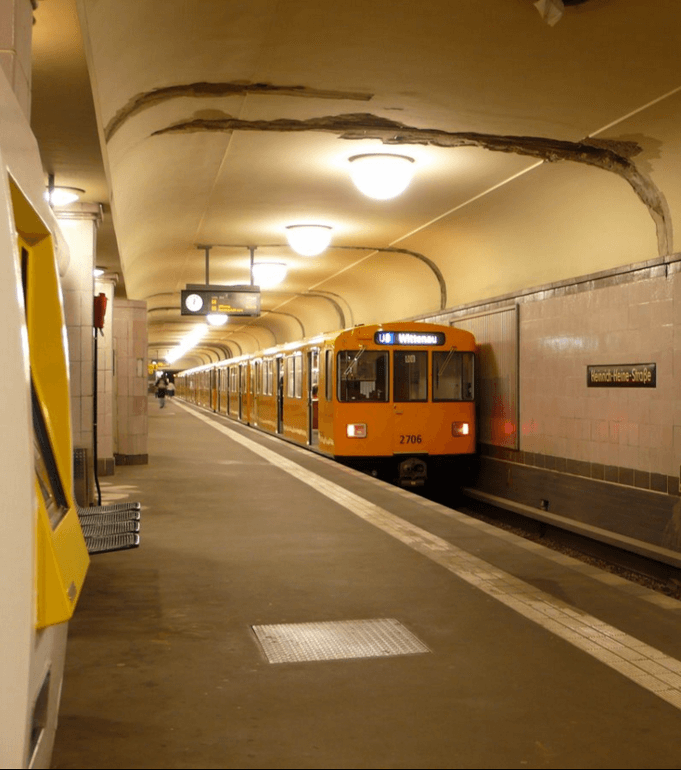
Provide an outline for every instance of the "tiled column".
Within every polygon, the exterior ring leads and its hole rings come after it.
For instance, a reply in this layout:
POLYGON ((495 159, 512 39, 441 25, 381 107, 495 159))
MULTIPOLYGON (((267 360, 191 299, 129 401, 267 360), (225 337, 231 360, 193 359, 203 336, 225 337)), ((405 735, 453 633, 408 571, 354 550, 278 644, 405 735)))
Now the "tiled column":
POLYGON ((147 439, 148 428, 147 417, 147 311, 145 302, 139 301, 116 299, 114 318, 114 343, 116 367, 114 387, 116 392, 116 426, 114 442, 116 464, 146 464, 148 460, 147 439))
POLYGON ((95 499, 94 475, 93 408, 93 307, 94 283, 93 273, 97 224, 101 216, 99 205, 81 204, 65 210, 55 211, 70 252, 68 266, 62 277, 62 287, 68 339, 71 399, 72 431, 75 460, 75 493, 77 502, 82 505, 90 505, 95 499))
POLYGON ((114 282, 97 279, 95 283, 95 295, 104 294, 107 299, 106 311, 103 330, 98 331, 96 340, 97 352, 97 470, 99 476, 114 475, 114 426, 116 406, 113 380, 114 360, 114 282))
POLYGON ((26 116, 30 121, 31 83, 31 52, 33 13, 33 3, 29 0, 1 0, 0 5, 0 65, 4 71, 8 81, 14 90, 18 103, 26 116))

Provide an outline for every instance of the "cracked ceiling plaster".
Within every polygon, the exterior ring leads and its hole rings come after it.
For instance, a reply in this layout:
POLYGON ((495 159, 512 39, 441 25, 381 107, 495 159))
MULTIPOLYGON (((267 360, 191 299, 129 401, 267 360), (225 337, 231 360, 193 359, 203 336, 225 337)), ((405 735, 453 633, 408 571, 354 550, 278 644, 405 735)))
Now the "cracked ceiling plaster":
MULTIPOLYGON (((362 10, 301 0, 222 3, 210 0, 195 7, 180 1, 77 0, 122 270, 130 297, 148 300, 151 342, 161 348, 174 344, 190 326, 179 314, 179 290, 203 279, 203 255, 196 244, 245 244, 257 246, 256 259, 271 257, 289 262, 289 276, 282 288, 263 294, 263 316, 211 333, 217 357, 225 348, 246 350, 336 327, 342 321, 357 323, 414 316, 451 306, 672 252, 672 226, 681 203, 678 129, 681 107, 673 46, 659 46, 659 30, 673 37, 679 26, 674 2, 596 1, 567 7, 555 27, 545 25, 530 2, 462 2, 456 7, 438 0, 421 9, 378 0, 362 10), (363 199, 347 180, 350 155, 383 150, 414 156, 417 170, 413 186, 399 199, 381 204, 363 199), (266 255, 264 245, 282 243, 286 224, 312 220, 334 226, 334 248, 315 260, 300 258, 281 246, 266 255)), ((241 248, 211 249, 211 282, 243 283, 249 255, 241 248)))

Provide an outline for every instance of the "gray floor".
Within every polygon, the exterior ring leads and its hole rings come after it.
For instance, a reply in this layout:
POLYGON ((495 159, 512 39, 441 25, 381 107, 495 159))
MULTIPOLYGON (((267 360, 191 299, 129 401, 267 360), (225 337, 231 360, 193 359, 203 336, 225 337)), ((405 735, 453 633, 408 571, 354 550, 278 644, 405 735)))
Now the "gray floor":
POLYGON ((142 547, 131 551, 94 556, 70 632, 67 666, 53 768, 672 768, 681 766, 681 611, 679 603, 480 524, 259 433, 171 402, 162 410, 150 400, 150 465, 117 468, 115 477, 103 479, 103 503, 129 499, 142 501, 142 547), (258 636, 281 654, 284 662, 270 662, 258 636))

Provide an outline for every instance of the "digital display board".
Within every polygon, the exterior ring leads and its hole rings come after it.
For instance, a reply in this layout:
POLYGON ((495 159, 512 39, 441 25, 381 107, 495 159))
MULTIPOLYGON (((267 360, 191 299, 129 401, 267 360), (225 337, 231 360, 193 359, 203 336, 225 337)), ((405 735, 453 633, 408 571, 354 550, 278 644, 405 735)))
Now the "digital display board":
POLYGON ((260 289, 256 286, 220 286, 188 285, 186 289, 181 291, 181 315, 198 315, 221 314, 231 316, 260 316, 260 289))
POLYGON ((379 345, 394 346, 440 346, 445 344, 445 334, 442 332, 399 331, 400 332, 383 331, 379 331, 374 334, 374 343, 379 345))

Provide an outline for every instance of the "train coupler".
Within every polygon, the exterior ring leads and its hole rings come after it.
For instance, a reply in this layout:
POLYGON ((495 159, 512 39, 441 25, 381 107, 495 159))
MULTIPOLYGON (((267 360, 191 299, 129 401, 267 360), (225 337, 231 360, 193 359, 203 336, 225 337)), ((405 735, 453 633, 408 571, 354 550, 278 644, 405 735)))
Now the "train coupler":
POLYGON ((427 465, 425 461, 416 457, 411 457, 399 463, 398 468, 398 485, 405 487, 419 487, 424 485, 427 479, 427 465))

